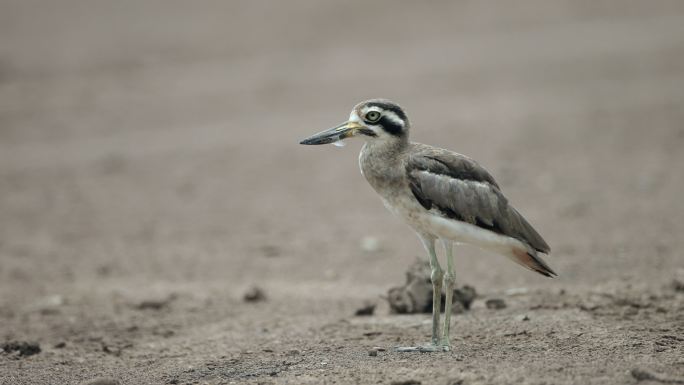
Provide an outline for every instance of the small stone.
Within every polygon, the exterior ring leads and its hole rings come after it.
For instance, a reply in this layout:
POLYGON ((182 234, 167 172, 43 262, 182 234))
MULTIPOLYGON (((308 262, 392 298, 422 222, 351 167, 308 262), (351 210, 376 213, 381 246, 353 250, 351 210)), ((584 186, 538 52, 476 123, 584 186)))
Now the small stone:
POLYGON ((374 313, 376 306, 376 304, 372 302, 368 301, 366 301, 363 306, 359 308, 355 311, 355 315, 358 316, 372 316, 374 313))
POLYGON ((406 314, 413 313, 415 306, 414 302, 412 298, 408 293, 406 287, 396 287, 389 289, 387 297, 388 302, 390 306, 391 312, 398 314, 406 314))
POLYGON ((372 349, 368 351, 368 355, 374 357, 378 355, 378 350, 374 349, 372 349))
POLYGON ((412 380, 403 380, 395 381, 391 382, 391 385, 421 385, 422 383, 422 382, 418 380, 414 380, 410 379, 412 380))
POLYGON ((646 371, 642 369, 637 368, 633 368, 635 369, 632 369, 630 373, 631 373, 632 377, 638 381, 653 380, 656 378, 653 374, 646 371))
POLYGON ((160 336, 164 338, 169 338, 176 334, 175 333, 173 330, 167 329, 168 330, 154 331, 153 334, 156 335, 160 336))
POLYGON ((0 348, 6 353, 10 353, 17 352, 21 356, 29 356, 37 354, 41 352, 40 346, 37 342, 15 341, 11 341, 1 344, 0 343, 0 348))
POLYGON ((454 301, 452 304, 452 309, 451 313, 454 314, 462 314, 466 312, 466 309, 462 303, 458 301, 454 301))
POLYGON ((55 314, 59 313, 60 309, 65 303, 64 297, 60 295, 56 294, 45 297, 37 301, 30 306, 30 309, 40 312, 41 314, 48 315, 55 314))
MULTIPOLYGON (((402 286, 390 288, 386 297, 392 313, 401 314, 432 313, 433 295, 433 288, 431 280, 431 269, 429 263, 423 259, 419 259, 409 266, 406 272, 406 284, 402 286)), ((471 305, 477 296, 475 289, 471 286, 465 285, 461 287, 453 289, 452 298, 452 314, 460 314, 470 309, 471 305)), ((444 290, 441 294, 441 306, 440 311, 445 311, 446 295, 444 290)))
MULTIPOLYGON (((469 310, 473 301, 474 301, 477 296, 476 290, 471 286, 465 285, 459 288, 454 289, 453 294, 453 304, 460 303, 464 310, 469 310)), ((453 306, 454 310, 457 306, 453 306)))
POLYGON ((488 309, 503 309, 507 306, 504 300, 499 298, 491 298, 493 299, 488 299, 485 304, 488 309))
POLYGON ((369 253, 373 253, 379 251, 381 248, 381 244, 378 238, 371 236, 366 236, 361 239, 360 243, 360 247, 362 251, 369 253))
POLYGON ((164 298, 159 298, 147 299, 142 301, 138 303, 135 307, 140 310, 160 310, 169 306, 172 301, 176 298, 175 293, 164 298))
POLYGON ((264 291, 260 288, 256 286, 253 286, 245 292, 243 298, 245 302, 259 302, 264 301, 266 300, 266 296, 264 291))
POLYGON ((60 349, 66 347, 66 342, 61 341, 63 342, 58 342, 58 343, 54 345, 54 348, 60 349))
POLYGON ((378 336, 382 334, 382 332, 378 331, 370 331, 368 332, 364 332, 363 335, 367 337, 373 337, 378 336))
POLYGON ((530 319, 528 315, 522 315, 517 318, 521 321, 529 321, 530 319))
POLYGON ((106 377, 100 377, 82 382, 81 385, 121 385, 121 383, 117 380, 112 378, 106 377))
POLYGON ((517 288, 512 288, 505 291, 505 294, 508 296, 516 296, 528 294, 529 290, 529 289, 524 287, 521 287, 517 288))

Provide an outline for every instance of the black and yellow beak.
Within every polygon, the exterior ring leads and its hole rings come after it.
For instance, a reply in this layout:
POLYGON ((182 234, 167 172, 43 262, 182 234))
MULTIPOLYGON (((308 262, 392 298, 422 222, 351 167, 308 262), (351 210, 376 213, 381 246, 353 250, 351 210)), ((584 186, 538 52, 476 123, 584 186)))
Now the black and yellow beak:
POLYGON ((360 123, 349 121, 327 130, 318 133, 304 139, 299 143, 306 145, 317 145, 333 143, 343 139, 355 136, 359 129, 364 128, 360 123))

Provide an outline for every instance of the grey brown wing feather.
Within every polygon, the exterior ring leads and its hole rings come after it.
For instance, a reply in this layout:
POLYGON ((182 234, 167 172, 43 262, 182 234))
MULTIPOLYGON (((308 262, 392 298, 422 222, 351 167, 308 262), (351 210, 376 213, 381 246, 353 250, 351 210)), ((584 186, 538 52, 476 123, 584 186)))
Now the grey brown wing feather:
POLYGON ((494 187, 499 188, 497 183, 489 172, 472 159, 466 156, 451 151, 420 144, 414 144, 412 151, 412 155, 407 166, 407 171, 416 170, 425 170, 438 175, 446 175, 456 179, 476 181, 488 183, 494 187))
POLYGON ((425 209, 435 208, 447 217, 475 225, 488 230, 520 240, 539 252, 548 253, 550 248, 540 235, 518 211, 510 205, 491 175, 486 170, 469 158, 445 150, 431 149, 427 151, 422 151, 411 157, 407 165, 407 174, 411 190, 416 198, 425 209))

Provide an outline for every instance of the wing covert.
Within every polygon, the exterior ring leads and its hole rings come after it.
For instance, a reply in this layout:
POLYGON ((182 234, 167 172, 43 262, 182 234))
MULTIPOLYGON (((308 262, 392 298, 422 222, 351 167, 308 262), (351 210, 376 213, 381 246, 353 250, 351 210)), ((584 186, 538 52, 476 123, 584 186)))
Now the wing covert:
POLYGON ((497 233, 515 238, 528 244, 537 251, 548 253, 550 248, 543 239, 521 214, 510 205, 492 176, 476 162, 465 156, 443 150, 429 148, 411 156, 406 169, 410 188, 416 198, 426 210, 437 209, 441 214, 453 219, 465 222, 497 233))

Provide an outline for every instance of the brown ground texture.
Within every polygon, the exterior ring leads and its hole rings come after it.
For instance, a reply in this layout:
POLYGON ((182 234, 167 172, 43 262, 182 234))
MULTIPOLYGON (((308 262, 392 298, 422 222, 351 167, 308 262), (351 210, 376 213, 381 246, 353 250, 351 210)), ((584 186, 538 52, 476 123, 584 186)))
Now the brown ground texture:
POLYGON ((457 1, 416 2, 402 1, 73 1, 1 0, 0 5, 0 345, 0 384, 75 384, 106 376, 122 384, 680 384, 684 383, 684 171, 684 1, 529 0, 513 2, 457 1), (394 352, 393 346, 426 343, 430 333, 430 315, 393 315, 384 298, 389 288, 402 284, 407 267, 425 253, 411 230, 388 213, 357 170, 358 139, 343 148, 298 146, 299 139, 343 121, 356 101, 383 96, 403 104, 413 122, 412 139, 454 150, 475 158, 491 171, 512 203, 540 230, 554 251, 546 260, 561 276, 552 280, 529 272, 499 256, 466 247, 456 249, 457 281, 474 286, 479 294, 470 311, 452 318, 452 352, 431 354, 394 352), (38 342, 41 352, 22 355, 6 342, 38 342), (253 285, 264 289, 265 301, 245 302, 242 295, 253 285), (366 300, 378 303, 374 316, 353 316, 366 300), (487 309, 485 301, 496 297, 506 301, 505 309, 487 309), (385 348, 371 356, 372 347, 385 348))

